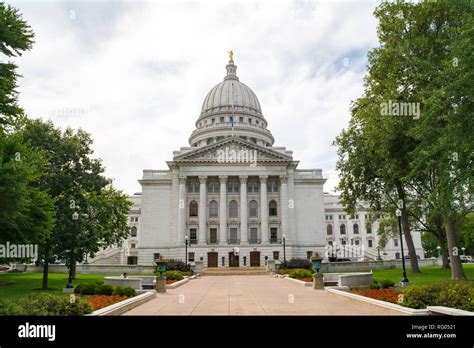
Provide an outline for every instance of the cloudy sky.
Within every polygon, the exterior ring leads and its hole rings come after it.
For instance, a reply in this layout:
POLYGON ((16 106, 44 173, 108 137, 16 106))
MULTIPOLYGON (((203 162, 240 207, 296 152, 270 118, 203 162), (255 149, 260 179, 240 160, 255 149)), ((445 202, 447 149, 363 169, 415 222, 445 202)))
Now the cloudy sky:
POLYGON ((60 127, 83 128, 93 135, 95 155, 103 159, 107 175, 114 178, 114 185, 128 193, 140 191, 139 179, 143 169, 167 169, 165 161, 172 159, 172 152, 187 144, 207 92, 224 78, 229 49, 233 50, 239 78, 256 92, 277 145, 294 151, 294 158, 300 160, 299 168, 322 168, 327 181, 324 190, 331 193, 338 180, 335 168, 336 148, 330 144, 349 121, 349 102, 362 94, 367 52, 377 45, 375 20, 372 15, 377 3, 373 1, 228 1, 95 2, 37 2, 9 1, 19 9, 36 34, 35 44, 32 50, 15 60, 23 77, 19 82, 20 102, 30 117, 50 119, 60 127))

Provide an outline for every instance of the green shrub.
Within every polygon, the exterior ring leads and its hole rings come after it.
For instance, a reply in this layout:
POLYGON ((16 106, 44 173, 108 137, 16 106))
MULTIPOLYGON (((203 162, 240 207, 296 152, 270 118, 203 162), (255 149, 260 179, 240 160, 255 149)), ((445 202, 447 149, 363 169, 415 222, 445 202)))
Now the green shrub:
POLYGON ((288 260, 280 265, 280 268, 287 269, 306 269, 311 270, 312 266, 311 262, 307 259, 301 258, 293 258, 289 260, 288 260))
POLYGON ((419 309, 423 309, 429 306, 443 306, 470 311, 474 311, 474 288, 467 283, 463 282, 443 281, 420 286, 413 286, 404 291, 404 297, 402 305, 412 308, 419 309))
POLYGON ((118 287, 118 286, 114 288, 113 291, 112 295, 116 295, 123 296, 132 297, 136 296, 136 290, 131 287, 118 287))
POLYGON ((87 295, 93 295, 97 294, 98 288, 103 285, 105 285, 101 282, 96 282, 92 283, 82 283, 75 287, 74 291, 76 294, 87 295))
POLYGON ((85 315, 91 313, 93 310, 88 300, 78 297, 77 296, 72 304, 70 300, 70 296, 62 294, 59 295, 55 294, 40 293, 38 294, 34 294, 24 298, 12 300, 4 299, 0 300, 0 315, 15 316, 22 316, 26 315, 33 316, 76 316, 85 315))
POLYGON ((173 271, 190 272, 192 275, 192 270, 190 266, 185 264, 186 263, 178 259, 169 259, 167 260, 162 260, 167 262, 166 267, 167 270, 169 271, 173 271))
POLYGON ((96 287, 95 292, 95 294, 100 295, 105 295, 109 296, 113 294, 114 288, 113 286, 106 284, 100 284, 96 287))
POLYGON ((184 272, 176 270, 169 270, 164 272, 164 275, 167 279, 174 280, 178 281, 184 279, 184 276, 188 276, 193 275, 189 272, 184 272))
POLYGON ((395 284, 392 280, 388 279, 383 279, 381 280, 377 280, 379 281, 374 280, 374 282, 378 282, 377 283, 381 289, 386 289, 394 286, 395 284))
POLYGON ((380 289, 381 286, 380 285, 378 281, 374 279, 370 285, 369 286, 370 289, 380 289))
POLYGON ((305 269, 290 269, 288 275, 289 273, 289 277, 297 279, 308 278, 312 278, 313 274, 313 272, 309 270, 305 269))

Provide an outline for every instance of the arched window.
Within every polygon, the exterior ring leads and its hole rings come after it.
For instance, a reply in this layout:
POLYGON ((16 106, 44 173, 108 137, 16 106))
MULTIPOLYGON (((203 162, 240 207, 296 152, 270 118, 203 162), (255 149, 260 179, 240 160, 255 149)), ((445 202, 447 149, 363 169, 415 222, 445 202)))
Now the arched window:
POLYGON ((229 217, 232 218, 237 218, 238 216, 238 205, 237 201, 233 200, 229 203, 229 217))
POLYGON ((189 216, 192 217, 197 217, 198 215, 198 203, 194 200, 190 202, 189 209, 189 216))
POLYGON ((219 216, 218 215, 218 203, 214 200, 209 203, 209 216, 210 218, 219 216))
POLYGON ((367 234, 371 234, 372 233, 372 229, 371 224, 368 224, 366 228, 367 228, 367 234))
POLYGON ((328 224, 327 227, 327 235, 332 235, 333 233, 333 228, 331 224, 328 224))
POLYGON ((340 227, 340 234, 346 234, 346 228, 345 224, 341 224, 340 227))
POLYGON ((137 235, 137 227, 133 226, 131 229, 131 235, 132 237, 136 237, 137 235))
POLYGON ((354 224, 353 227, 353 233, 355 234, 359 234, 359 228, 358 224, 354 224))
POLYGON ((277 204, 273 199, 271 202, 270 200, 269 207, 269 216, 277 216, 277 204))
POLYGON ((258 206, 256 201, 254 200, 253 200, 249 202, 249 217, 257 217, 258 215, 258 206))

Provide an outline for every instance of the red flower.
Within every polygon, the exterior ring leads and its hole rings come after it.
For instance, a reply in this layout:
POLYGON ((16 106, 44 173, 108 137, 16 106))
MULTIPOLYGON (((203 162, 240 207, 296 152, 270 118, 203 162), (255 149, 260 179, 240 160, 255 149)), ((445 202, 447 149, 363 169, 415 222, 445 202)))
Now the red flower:
POLYGON ((102 295, 94 295, 96 296, 92 296, 88 297, 88 299, 95 311, 96 310, 97 310, 122 301, 128 298, 126 296, 114 295, 110 296, 102 295))
POLYGON ((371 298, 388 302, 394 303, 398 303, 398 297, 400 293, 399 291, 391 289, 365 289, 361 290, 355 290, 351 291, 352 293, 371 298))

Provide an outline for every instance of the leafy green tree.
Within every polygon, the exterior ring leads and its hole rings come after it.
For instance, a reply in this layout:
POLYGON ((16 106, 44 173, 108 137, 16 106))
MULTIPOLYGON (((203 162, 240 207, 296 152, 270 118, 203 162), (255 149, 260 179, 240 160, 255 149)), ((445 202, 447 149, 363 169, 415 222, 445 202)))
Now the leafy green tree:
POLYGON ((352 118, 348 128, 336 140, 339 150, 338 169, 342 172, 340 187, 344 201, 350 206, 356 199, 364 198, 374 205, 385 206, 396 199, 403 200, 402 219, 409 252, 413 253, 409 235, 410 215, 434 230, 440 241, 445 235, 454 279, 464 278, 459 259, 455 228, 456 220, 472 210, 473 146, 473 60, 473 26, 472 18, 473 4, 466 1, 448 2, 444 1, 415 3, 401 1, 393 3, 382 3, 374 13, 379 20, 378 34, 381 46, 369 52, 369 66, 364 95, 352 106, 352 118), (383 116, 382 107, 388 100, 397 105, 414 101, 423 108, 409 117, 403 115, 383 116), (440 231, 440 226, 444 228, 445 234, 440 231))
MULTIPOLYGON (((21 15, 18 10, 9 5, 0 2, 0 51, 6 58, 21 56, 22 52, 28 50, 32 47, 34 35, 29 25, 23 20, 21 15)), ((0 62, 0 127, 11 124, 14 119, 21 115, 22 110, 17 104, 17 91, 16 91, 18 75, 16 71, 17 66, 10 62, 0 62)))
POLYGON ((85 255, 94 255, 100 248, 118 243, 128 236, 129 230, 127 218, 131 203, 126 195, 112 187, 111 180, 103 176, 104 168, 100 160, 93 157, 92 140, 89 134, 80 129, 75 132, 70 127, 63 131, 55 127, 51 121, 44 122, 38 119, 28 121, 23 131, 24 137, 35 147, 47 155, 48 165, 46 169, 47 174, 39 184, 41 188, 48 191, 51 196, 55 199, 56 223, 51 237, 41 250, 44 267, 43 280, 43 287, 47 289, 48 264, 56 259, 64 260, 69 268, 71 276, 75 277, 75 262, 82 262, 85 255), (78 219, 75 223, 71 217, 74 212, 78 213, 78 219))
MULTIPOLYGON (((39 244, 47 239, 54 223, 54 203, 51 197, 44 191, 38 188, 37 184, 43 177, 46 164, 41 152, 32 149, 24 140, 18 130, 24 122, 23 110, 17 105, 17 78, 16 65, 10 62, 0 61, 0 243, 39 244)), ((16 9, 0 2, 0 50, 3 58, 8 58, 21 56, 22 52, 31 48, 33 41, 33 32, 16 9)), ((1 260, 7 262, 12 260, 1 260)))

